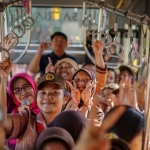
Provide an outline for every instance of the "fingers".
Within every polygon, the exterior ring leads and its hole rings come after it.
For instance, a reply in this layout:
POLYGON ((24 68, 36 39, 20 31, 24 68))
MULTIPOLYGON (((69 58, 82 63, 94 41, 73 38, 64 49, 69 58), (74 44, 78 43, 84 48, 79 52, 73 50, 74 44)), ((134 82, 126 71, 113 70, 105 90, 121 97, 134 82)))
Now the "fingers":
POLYGON ((47 43, 40 43, 39 48, 39 49, 43 51, 47 49, 50 45, 47 43))
POLYGON ((86 85, 86 90, 90 90, 96 86, 96 81, 91 82, 93 81, 91 79, 86 85))
POLYGON ((14 39, 13 34, 9 34, 7 38, 6 36, 5 43, 5 48, 11 51, 9 51, 10 54, 14 52, 11 50, 10 50, 15 44, 16 42, 17 44, 18 38, 16 36, 14 39))
POLYGON ((118 106, 120 107, 116 107, 116 109, 114 109, 109 115, 108 114, 106 118, 105 116, 105 120, 104 118, 103 122, 101 126, 101 130, 103 131, 106 131, 112 127, 124 113, 126 111, 127 107, 125 106, 118 106))
POLYGON ((48 57, 48 62, 51 66, 52 65, 52 61, 50 57, 48 57))
POLYGON ((72 84, 68 81, 65 82, 69 85, 69 86, 71 89, 72 90, 74 88, 72 84))
POLYGON ((48 64, 45 70, 47 74, 47 72, 53 72, 54 74, 55 70, 55 67, 50 64, 48 64))
POLYGON ((74 90, 75 89, 77 89, 77 88, 76 84, 74 80, 72 80, 74 90))
POLYGON ((5 42, 6 44, 10 44, 11 41, 13 37, 13 34, 8 34, 10 35, 6 38, 5 42))

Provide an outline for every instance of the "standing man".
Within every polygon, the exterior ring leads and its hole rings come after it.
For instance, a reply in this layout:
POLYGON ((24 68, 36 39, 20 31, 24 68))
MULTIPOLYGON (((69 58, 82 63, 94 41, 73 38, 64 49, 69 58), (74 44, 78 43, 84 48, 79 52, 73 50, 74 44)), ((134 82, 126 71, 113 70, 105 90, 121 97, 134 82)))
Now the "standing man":
POLYGON ((29 65, 28 70, 33 73, 41 72, 40 73, 41 75, 45 74, 45 69, 49 62, 48 59, 48 57, 50 57, 52 61, 52 65, 55 65, 57 61, 63 58, 70 58, 76 61, 77 62, 76 58, 65 53, 65 50, 67 46, 67 37, 64 33, 60 32, 55 32, 51 37, 51 43, 49 44, 44 43, 40 43, 39 48, 38 46, 38 50, 34 57, 32 59, 29 65), (46 54, 42 55, 44 50, 46 50, 50 45, 52 49, 52 52, 50 54, 46 54))

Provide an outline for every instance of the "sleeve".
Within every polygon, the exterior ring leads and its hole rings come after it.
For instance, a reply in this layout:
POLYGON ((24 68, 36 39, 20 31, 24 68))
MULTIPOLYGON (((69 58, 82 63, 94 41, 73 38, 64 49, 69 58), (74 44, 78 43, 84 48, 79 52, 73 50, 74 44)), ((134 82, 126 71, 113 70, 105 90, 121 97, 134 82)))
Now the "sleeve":
POLYGON ((10 133, 9 136, 8 138, 11 139, 15 139, 19 137, 20 137, 21 133, 23 133, 26 129, 28 122, 27 124, 29 117, 29 112, 26 110, 25 110, 21 111, 22 112, 15 114, 11 114, 7 116, 10 117, 12 121, 13 126, 12 131, 11 135, 10 133))
POLYGON ((96 82, 97 80, 96 87, 95 94, 99 94, 97 93, 101 92, 101 90, 105 87, 106 83, 107 73, 107 66, 104 67, 106 68, 102 68, 96 65, 96 82))

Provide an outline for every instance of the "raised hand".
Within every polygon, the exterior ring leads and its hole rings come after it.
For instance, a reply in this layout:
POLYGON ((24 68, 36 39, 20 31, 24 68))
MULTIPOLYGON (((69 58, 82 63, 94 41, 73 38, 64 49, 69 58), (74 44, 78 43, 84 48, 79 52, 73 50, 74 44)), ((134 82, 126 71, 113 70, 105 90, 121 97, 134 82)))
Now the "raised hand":
POLYGON ((38 48, 38 52, 43 53, 44 50, 49 49, 47 48, 51 45, 47 43, 40 43, 39 47, 38 48))
POLYGON ((88 105, 86 106, 91 105, 92 105, 92 101, 93 97, 96 84, 96 81, 93 81, 92 83, 91 79, 87 84, 86 87, 81 94, 81 97, 84 102, 84 105, 88 105), (93 88, 93 92, 92 90, 93 88))
POLYGON ((104 47, 101 41, 96 41, 94 42, 92 48, 93 46, 93 49, 95 56, 98 55, 102 54, 104 47))
POLYGON ((55 72, 57 65, 59 61, 57 61, 57 62, 53 67, 52 61, 50 57, 48 57, 48 62, 49 62, 45 70, 46 74, 48 72, 55 72))
POLYGON ((78 105, 80 101, 81 97, 80 91, 77 89, 75 81, 71 81, 73 82, 73 85, 68 81, 65 82, 70 86, 72 99, 72 104, 77 104, 78 105))
POLYGON ((10 54, 14 52, 11 50, 11 49, 17 41, 17 37, 15 38, 13 38, 13 34, 11 34, 5 39, 5 43, 4 47, 8 50, 10 54))
POLYGON ((95 112, 93 111, 91 115, 91 121, 89 121, 87 126, 86 127, 86 128, 81 135, 78 141, 73 150, 109 150, 110 148, 110 141, 106 138, 105 133, 105 132, 113 126, 126 110, 126 106, 121 106, 117 108, 110 114, 105 118, 101 126, 102 127, 98 127, 94 126, 93 122, 96 115, 96 110, 95 112))
POLYGON ((121 80, 120 82, 118 100, 118 104, 121 105, 127 105, 132 107, 138 110, 139 110, 137 101, 136 90, 134 85, 132 89, 131 79, 124 79, 126 80, 121 80))
POLYGON ((7 79, 12 69, 13 63, 11 60, 7 59, 7 61, 4 61, 3 64, 2 68, 0 70, 0 77, 6 79, 7 79))

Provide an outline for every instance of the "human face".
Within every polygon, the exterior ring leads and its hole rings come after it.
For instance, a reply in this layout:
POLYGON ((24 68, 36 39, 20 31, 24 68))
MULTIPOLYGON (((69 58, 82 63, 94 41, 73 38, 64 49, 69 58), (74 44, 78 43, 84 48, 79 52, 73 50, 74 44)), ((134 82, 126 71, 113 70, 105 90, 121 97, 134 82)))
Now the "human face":
POLYGON ((79 88, 80 93, 81 92, 86 88, 86 84, 91 80, 89 76, 86 72, 82 71, 80 71, 75 75, 74 80, 76 84, 78 90, 79 88))
POLYGON ((116 95, 113 94, 111 89, 106 88, 106 90, 105 88, 102 92, 102 98, 105 104, 109 106, 113 106, 117 104, 117 99, 116 95), (110 100, 111 100, 111 101, 110 102, 110 100), (113 102, 113 103, 112 104, 112 102, 113 102))
POLYGON ((27 88, 29 90, 24 90, 26 89, 26 86, 31 86, 25 79, 21 78, 18 78, 14 80, 13 84, 12 91, 16 91, 17 89, 22 88, 21 93, 14 93, 15 98, 21 103, 23 99, 24 101, 25 99, 29 101, 29 105, 30 104, 34 102, 34 98, 35 96, 34 91, 32 87, 31 88, 27 88))
POLYGON ((51 46, 53 50, 53 51, 57 53, 57 52, 61 53, 65 53, 64 52, 67 46, 67 42, 65 38, 61 36, 55 36, 51 42, 51 46))
POLYGON ((44 114, 45 113, 60 113, 62 109, 62 107, 64 103, 65 97, 64 98, 64 93, 63 89, 62 89, 56 84, 52 83, 48 83, 46 84, 39 90, 38 91, 37 98, 37 102, 38 106, 44 114))
POLYGON ((115 83, 115 73, 112 71, 108 70, 107 73, 107 75, 106 84, 115 83))
POLYGON ((102 92, 102 96, 105 100, 108 96, 109 95, 110 95, 112 91, 111 89, 105 88, 102 92))
POLYGON ((119 76, 118 82, 120 83, 121 80, 127 80, 132 78, 132 77, 129 73, 129 72, 125 70, 121 72, 119 76))
POLYGON ((43 146, 42 150, 67 150, 67 149, 62 143, 58 142, 48 142, 43 146))
POLYGON ((75 70, 72 65, 66 62, 63 62, 57 67, 56 72, 57 74, 62 76, 66 81, 71 81, 72 79, 72 77, 75 72, 75 70))
POLYGON ((130 149, 133 150, 141 150, 142 148, 142 131, 137 135, 136 136, 129 144, 130 149))

